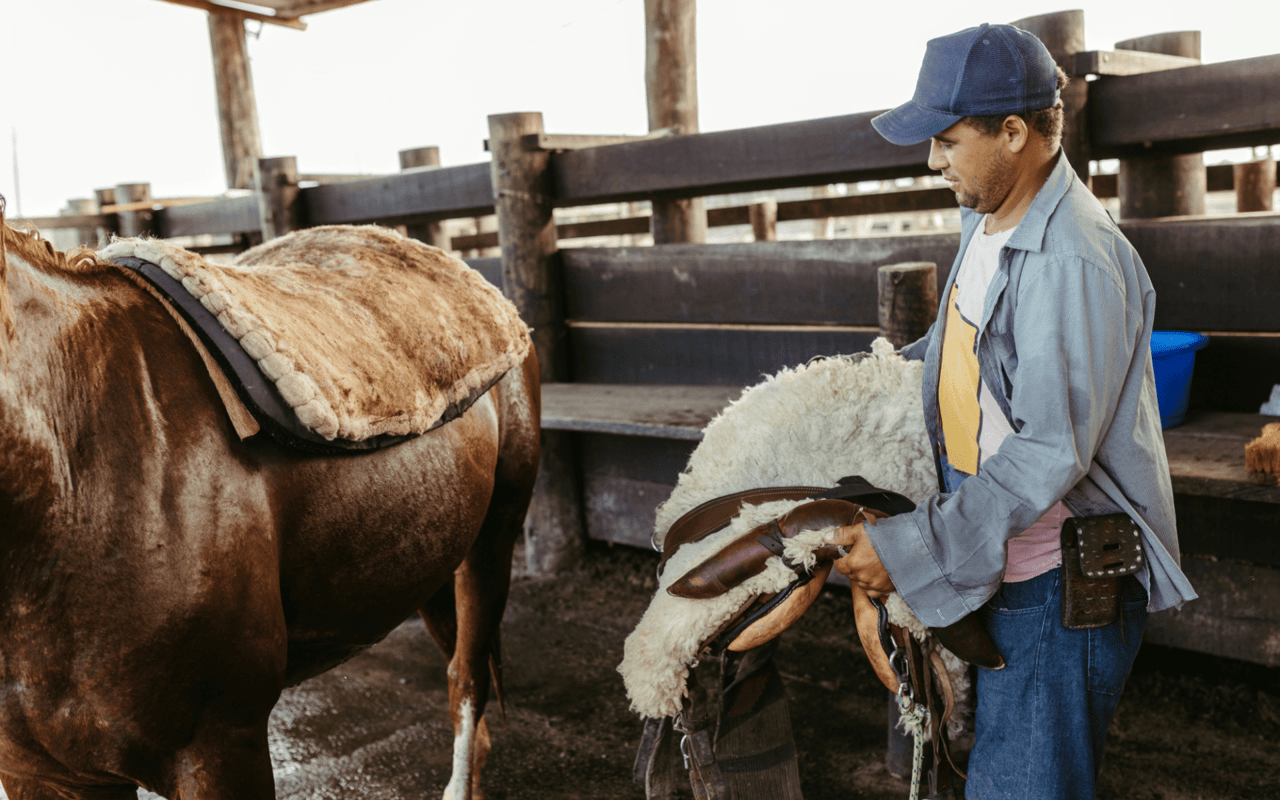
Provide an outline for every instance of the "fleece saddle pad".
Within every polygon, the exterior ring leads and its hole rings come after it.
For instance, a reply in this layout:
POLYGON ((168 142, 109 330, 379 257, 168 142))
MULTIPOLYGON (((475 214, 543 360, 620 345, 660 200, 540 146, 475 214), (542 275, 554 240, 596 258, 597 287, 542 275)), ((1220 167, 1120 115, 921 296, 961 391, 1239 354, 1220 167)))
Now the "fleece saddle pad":
POLYGON ((99 253, 168 299, 171 311, 194 328, 255 418, 274 436, 311 450, 372 449, 419 435, 458 416, 529 353, 529 332, 513 305, 477 272, 445 252, 376 226, 328 226, 298 231, 246 251, 229 264, 214 264, 198 254, 159 240, 117 240, 99 253))

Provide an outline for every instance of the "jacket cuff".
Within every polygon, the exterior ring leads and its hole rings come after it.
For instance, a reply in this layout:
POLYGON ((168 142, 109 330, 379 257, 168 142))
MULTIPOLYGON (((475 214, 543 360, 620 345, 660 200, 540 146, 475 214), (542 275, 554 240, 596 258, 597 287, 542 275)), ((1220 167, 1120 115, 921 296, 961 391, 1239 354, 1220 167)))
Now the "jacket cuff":
POLYGON ((893 582, 896 590, 919 621, 927 627, 942 627, 955 623, 971 612, 960 595, 946 578, 927 545, 924 533, 915 521, 915 514, 903 514, 880 520, 877 524, 864 526, 869 539, 893 582))

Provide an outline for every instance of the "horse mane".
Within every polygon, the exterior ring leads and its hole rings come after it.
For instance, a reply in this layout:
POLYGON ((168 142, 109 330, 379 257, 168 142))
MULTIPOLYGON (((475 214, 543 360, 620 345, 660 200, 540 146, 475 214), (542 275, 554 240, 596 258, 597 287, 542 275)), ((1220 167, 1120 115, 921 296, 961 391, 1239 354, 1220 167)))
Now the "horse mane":
POLYGON ((7 343, 16 337, 16 327, 11 298, 7 290, 8 252, 11 248, 18 256, 34 266, 48 272, 63 272, 75 274, 85 274, 103 271, 111 266, 100 258, 92 249, 77 247, 65 252, 56 249, 51 242, 41 237, 38 231, 19 231, 9 226, 5 220, 5 200, 0 194, 0 353, 5 353, 7 343))

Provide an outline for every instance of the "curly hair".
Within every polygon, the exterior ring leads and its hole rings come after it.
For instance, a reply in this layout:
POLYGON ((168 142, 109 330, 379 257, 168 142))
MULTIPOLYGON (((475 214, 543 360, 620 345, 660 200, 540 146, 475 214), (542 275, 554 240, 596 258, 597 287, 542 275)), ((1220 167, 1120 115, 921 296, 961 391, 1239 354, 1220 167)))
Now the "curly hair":
MULTIPOLYGON (((1063 102, 1059 100, 1054 106, 1015 115, 1023 119, 1029 127, 1041 135, 1052 145, 1056 145, 1060 140, 1063 132, 1064 120, 1063 102)), ((995 135, 1000 129, 1008 114, 995 115, 971 116, 964 119, 967 124, 988 136, 995 135)), ((1061 67, 1057 67, 1057 88, 1060 93, 1070 81, 1061 67)))

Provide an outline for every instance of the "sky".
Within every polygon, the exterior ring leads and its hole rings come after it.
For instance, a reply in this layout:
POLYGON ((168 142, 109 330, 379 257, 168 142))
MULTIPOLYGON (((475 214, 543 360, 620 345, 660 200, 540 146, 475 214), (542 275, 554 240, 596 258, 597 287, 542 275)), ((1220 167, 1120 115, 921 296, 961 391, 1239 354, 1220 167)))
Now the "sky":
MULTIPOLYGON (((444 166, 483 162, 488 114, 541 111, 548 133, 645 134, 644 0, 374 0, 307 17, 308 31, 250 22, 248 41, 264 156, 295 156, 301 173, 379 173, 396 171, 402 149, 438 145, 444 166)), ((156 198, 215 195, 225 190, 206 13, 156 0, 0 0, 0 61, 5 99, 0 105, 0 192, 9 199, 9 216, 53 216, 71 198, 92 197, 96 188, 148 181, 156 198)), ((1165 31, 1200 30, 1205 63, 1280 53, 1280 2, 1252 0, 1083 1, 1063 6, 1026 0, 879 2, 855 0, 697 0, 699 116, 702 131, 733 129, 884 109, 909 99, 927 39, 986 21, 1005 22, 1071 8, 1084 9, 1087 50, 1110 50, 1117 41, 1165 31)))

